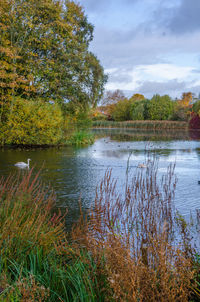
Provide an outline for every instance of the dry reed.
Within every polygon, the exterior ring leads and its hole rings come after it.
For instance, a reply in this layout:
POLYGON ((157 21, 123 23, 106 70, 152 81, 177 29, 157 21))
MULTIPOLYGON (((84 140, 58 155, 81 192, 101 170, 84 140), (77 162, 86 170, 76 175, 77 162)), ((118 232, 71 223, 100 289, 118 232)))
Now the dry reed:
POLYGON ((187 130, 188 128, 188 123, 183 121, 170 121, 162 120, 164 121, 154 120, 148 120, 140 121, 134 120, 136 121, 124 121, 120 122, 114 121, 93 121, 92 125, 94 128, 98 127, 107 128, 127 128, 146 129, 154 129, 152 130, 161 129, 182 129, 187 130))
POLYGON ((149 162, 148 168, 142 171, 138 170, 135 176, 129 181, 127 176, 124 196, 117 194, 116 186, 116 182, 112 179, 111 172, 107 171, 104 178, 96 192, 95 204, 93 208, 90 212, 88 221, 81 220, 78 226, 75 227, 73 233, 74 245, 78 251, 80 248, 86 248, 99 265, 99 269, 106 275, 109 282, 109 286, 112 290, 107 299, 109 301, 148 301, 175 302, 179 301, 183 302, 188 300, 191 293, 190 285, 194 274, 191 261, 183 247, 182 237, 178 236, 179 245, 173 235, 177 233, 175 212, 173 201, 176 184, 176 179, 174 173, 174 166, 169 167, 166 175, 159 179, 157 171, 157 165, 156 161, 149 162))
POLYGON ((6 180, 2 177, 0 181, 0 218, 1 216, 0 225, 0 230, 1 234, 0 238, 1 254, 10 257, 16 256, 25 251, 27 255, 35 246, 39 246, 48 252, 55 247, 55 242, 62 242, 65 238, 65 234, 63 231, 63 219, 59 213, 52 216, 52 209, 55 203, 55 196, 53 192, 49 193, 49 189, 42 187, 37 174, 33 177, 32 174, 32 170, 31 170, 23 175, 13 176, 9 176, 6 180))

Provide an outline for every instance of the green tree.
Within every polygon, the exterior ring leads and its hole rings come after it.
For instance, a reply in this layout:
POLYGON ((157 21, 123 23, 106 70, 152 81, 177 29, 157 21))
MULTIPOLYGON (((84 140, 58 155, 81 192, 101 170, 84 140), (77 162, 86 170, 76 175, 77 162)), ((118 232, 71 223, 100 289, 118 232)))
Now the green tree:
MULTIPOLYGON (((0 74, 0 80, 4 83, 13 73, 12 82, 19 84, 12 85, 12 96, 19 96, 26 99, 34 99, 41 98, 45 101, 54 100, 63 105, 66 100, 79 104, 80 103, 93 104, 97 102, 102 94, 104 84, 106 79, 103 70, 97 58, 88 51, 89 44, 93 37, 93 26, 88 22, 81 6, 73 1, 68 1, 64 2, 57 0, 0 0, 1 13, 0 18, 0 35, 1 39, 0 60, 6 62, 10 65, 4 68, 4 75, 0 74), (10 54, 7 50, 7 61, 5 54, 5 48, 10 49, 10 54)), ((9 83, 4 88, 4 97, 9 89, 9 83)))
POLYGON ((133 103, 131 107, 131 118, 134 120, 144 120, 148 118, 148 103, 149 101, 145 99, 143 100, 138 100, 133 103))
POLYGON ((131 120, 131 109, 133 102, 129 100, 125 98, 125 99, 118 101, 118 103, 114 105, 114 106, 113 110, 112 115, 114 119, 114 120, 118 121, 122 121, 131 120))
POLYGON ((152 99, 149 101, 148 106, 148 118, 152 120, 165 120, 170 119, 173 114, 174 108, 174 104, 170 97, 167 95, 161 96, 157 94, 158 95, 154 95, 152 99))

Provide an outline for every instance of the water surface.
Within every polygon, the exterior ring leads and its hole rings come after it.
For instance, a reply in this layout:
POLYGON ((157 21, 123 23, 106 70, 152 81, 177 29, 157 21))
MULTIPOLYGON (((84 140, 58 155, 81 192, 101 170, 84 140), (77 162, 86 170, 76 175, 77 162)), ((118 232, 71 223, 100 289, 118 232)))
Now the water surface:
POLYGON ((80 148, 70 147, 39 149, 29 149, 31 150, 4 148, 0 152, 0 174, 5 176, 19 169, 13 165, 19 161, 25 161, 31 157, 31 166, 35 165, 35 171, 41 170, 41 178, 46 183, 50 183, 56 192, 59 207, 68 208, 67 224, 70 225, 79 218, 79 205, 80 199, 84 210, 88 209, 94 201, 96 187, 100 182, 104 175, 106 170, 111 168, 113 176, 118 180, 118 188, 123 194, 128 157, 132 154, 130 158, 130 168, 132 174, 137 168, 138 164, 145 162, 147 156, 147 152, 154 153, 159 157, 159 163, 158 174, 165 173, 169 164, 176 162, 176 174, 178 178, 175 201, 176 208, 183 214, 187 216, 190 212, 200 207, 200 185, 197 184, 200 179, 200 141, 198 137, 195 133, 164 131, 166 132, 145 132, 137 130, 122 130, 116 129, 108 130, 104 129, 94 130, 98 138, 93 145, 80 148))

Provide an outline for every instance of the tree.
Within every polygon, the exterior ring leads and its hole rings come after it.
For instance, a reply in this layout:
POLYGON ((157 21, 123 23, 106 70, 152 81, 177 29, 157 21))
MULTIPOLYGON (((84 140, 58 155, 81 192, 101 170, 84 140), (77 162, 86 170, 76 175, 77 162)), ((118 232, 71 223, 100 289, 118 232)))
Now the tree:
POLYGON ((161 96, 157 94, 158 95, 154 95, 153 98, 149 101, 148 106, 148 113, 149 119, 154 120, 166 120, 170 118, 172 116, 174 108, 174 104, 173 102, 168 95, 161 96))
POLYGON ((14 44, 14 31, 12 27, 13 19, 13 11, 10 10, 11 3, 8 1, 1 1, 0 2, 0 122, 4 122, 6 113, 12 110, 13 104, 13 98, 17 92, 26 96, 30 93, 31 89, 32 90, 29 84, 30 80, 32 80, 31 75, 26 78, 23 73, 23 67, 21 63, 21 58, 19 54, 20 51, 18 46, 14 44))
POLYGON ((91 104, 94 109, 100 101, 103 95, 104 91, 104 86, 107 81, 107 75, 104 74, 104 71, 99 61, 95 55, 90 52, 89 52, 86 57, 85 59, 87 68, 86 79, 86 90, 85 92, 86 104, 91 104))
POLYGON ((148 106, 149 100, 145 99, 141 100, 138 100, 134 101, 131 107, 131 118, 134 120, 144 120, 148 118, 148 106))
POLYGON ((114 120, 118 121, 122 121, 131 120, 132 118, 131 114, 131 110, 133 102, 128 99, 125 98, 117 102, 118 103, 114 105, 114 109, 112 115, 114 119, 114 120))
POLYGON ((129 99, 132 101, 141 101, 145 99, 144 95, 136 93, 137 94, 135 94, 129 99))
POLYGON ((93 37, 93 27, 87 20, 81 6, 72 1, 63 2, 58 0, 0 0, 1 13, 0 18, 0 36, 1 40, 0 57, 1 62, 3 61, 5 66, 0 74, 0 83, 3 83, 3 89, 2 94, 5 100, 7 95, 18 96, 25 99, 34 99, 41 98, 45 101, 53 100, 62 105, 67 101, 77 103, 85 103, 92 105, 97 102, 102 94, 104 84, 106 79, 104 75, 103 69, 95 56, 88 51, 89 44, 93 37))
POLYGON ((182 98, 179 100, 178 101, 178 102, 180 106, 185 108, 189 108, 189 107, 192 103, 193 99, 193 95, 192 92, 185 92, 182 94, 182 98))
POLYGON ((112 91, 110 90, 106 91, 105 95, 103 99, 102 104, 103 106, 115 104, 120 101, 125 99, 126 98, 124 94, 121 90, 117 89, 118 90, 112 91))

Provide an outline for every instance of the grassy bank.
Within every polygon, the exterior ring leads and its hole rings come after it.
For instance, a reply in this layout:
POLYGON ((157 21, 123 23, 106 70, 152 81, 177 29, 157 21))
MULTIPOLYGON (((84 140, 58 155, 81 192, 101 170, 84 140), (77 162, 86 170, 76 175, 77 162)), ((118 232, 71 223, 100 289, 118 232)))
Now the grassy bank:
POLYGON ((148 169, 138 171, 130 182, 127 177, 124 195, 118 195, 115 181, 108 171, 97 189, 93 208, 89 212, 87 221, 81 218, 79 223, 74 226, 69 244, 67 239, 64 224, 65 217, 58 211, 54 212, 56 199, 54 193, 42 186, 38 175, 33 176, 31 171, 19 176, 15 176, 0 180, 0 249, 1 253, 0 262, 0 301, 128 301, 170 301, 199 301, 199 265, 197 251, 193 251, 190 242, 190 234, 183 219, 174 211, 173 198, 176 182, 172 165, 160 183, 157 177, 157 163, 149 163, 148 169), (179 241, 174 241, 175 232, 179 241))
POLYGON ((187 122, 179 121, 156 121, 146 120, 144 121, 125 121, 121 122, 111 121, 93 121, 92 126, 95 128, 128 128, 145 129, 149 129, 153 130, 158 129, 180 129, 185 130, 188 128, 188 124, 187 122))
POLYGON ((87 130, 80 130, 72 133, 66 142, 66 145, 76 145, 74 146, 88 145, 93 144, 95 139, 94 134, 86 131, 87 130))

